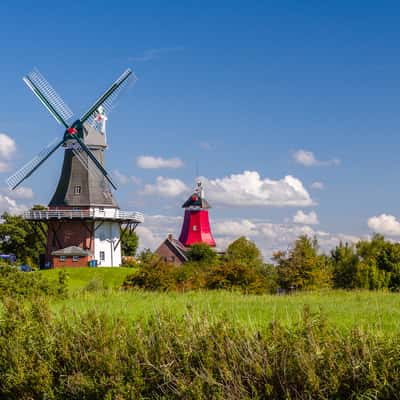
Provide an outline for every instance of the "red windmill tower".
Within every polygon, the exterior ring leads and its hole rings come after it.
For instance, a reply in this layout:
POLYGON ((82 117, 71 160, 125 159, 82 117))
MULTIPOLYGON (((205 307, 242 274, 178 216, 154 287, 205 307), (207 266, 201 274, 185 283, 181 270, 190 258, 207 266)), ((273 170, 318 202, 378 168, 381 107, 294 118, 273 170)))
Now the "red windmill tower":
POLYGON ((185 210, 184 219, 180 236, 179 237, 179 241, 185 246, 190 246, 196 243, 204 243, 215 248, 216 244, 212 234, 210 226, 208 210, 211 206, 204 197, 204 191, 201 181, 197 182, 197 187, 194 192, 182 206, 185 210))

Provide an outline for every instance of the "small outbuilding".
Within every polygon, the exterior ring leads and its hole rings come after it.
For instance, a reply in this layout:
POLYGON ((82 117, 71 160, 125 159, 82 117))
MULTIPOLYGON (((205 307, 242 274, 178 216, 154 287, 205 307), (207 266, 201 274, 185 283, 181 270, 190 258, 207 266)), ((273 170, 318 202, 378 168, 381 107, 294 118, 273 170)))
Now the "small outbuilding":
POLYGON ((88 266, 89 261, 93 258, 93 252, 81 248, 77 246, 71 246, 51 252, 52 259, 52 263, 54 268, 73 267, 81 267, 88 266))

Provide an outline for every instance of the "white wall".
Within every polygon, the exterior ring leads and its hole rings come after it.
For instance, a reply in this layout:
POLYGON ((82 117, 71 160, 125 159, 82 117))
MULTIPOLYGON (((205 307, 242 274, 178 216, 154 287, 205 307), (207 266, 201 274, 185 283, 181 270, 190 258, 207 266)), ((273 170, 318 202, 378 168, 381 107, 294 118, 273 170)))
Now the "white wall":
POLYGON ((104 267, 115 267, 121 265, 121 244, 120 241, 118 245, 114 250, 114 247, 119 240, 120 236, 120 224, 117 222, 105 221, 107 222, 97 221, 95 223, 94 246, 94 258, 98 261, 98 265, 104 267), (100 260, 100 252, 103 251, 105 256, 104 262, 100 260))

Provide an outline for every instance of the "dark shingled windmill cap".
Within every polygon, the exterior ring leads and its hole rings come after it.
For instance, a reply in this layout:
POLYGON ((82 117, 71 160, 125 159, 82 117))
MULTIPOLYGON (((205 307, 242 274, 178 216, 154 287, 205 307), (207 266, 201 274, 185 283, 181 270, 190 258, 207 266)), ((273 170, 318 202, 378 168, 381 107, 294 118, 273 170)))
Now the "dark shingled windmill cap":
POLYGON ((182 206, 182 208, 198 207, 204 209, 212 208, 211 207, 207 200, 199 195, 197 191, 190 196, 182 206))

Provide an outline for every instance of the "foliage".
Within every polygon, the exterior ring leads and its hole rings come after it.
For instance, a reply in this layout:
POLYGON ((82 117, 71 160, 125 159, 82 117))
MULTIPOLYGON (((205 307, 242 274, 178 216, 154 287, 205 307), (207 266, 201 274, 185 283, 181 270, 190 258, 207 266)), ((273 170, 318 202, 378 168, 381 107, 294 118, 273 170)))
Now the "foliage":
POLYGON ((345 288, 349 289, 360 288, 373 290, 387 288, 397 291, 400 290, 400 244, 386 241, 382 235, 374 235, 371 240, 360 240, 355 246, 341 243, 331 252, 334 286, 337 288, 345 288))
POLYGON ((238 262, 229 261, 212 267, 209 270, 206 276, 206 283, 205 287, 209 289, 238 289, 245 293, 258 293, 256 294, 271 292, 271 288, 266 276, 260 272, 260 269, 246 264, 238 262))
POLYGON ((14 267, 4 266, 0 268, 0 298, 4 296, 16 298, 35 298, 41 296, 66 297, 67 293, 67 278, 64 271, 59 271, 57 282, 51 282, 38 272, 21 272, 14 267))
POLYGON ((233 242, 229 245, 226 251, 225 257, 228 262, 232 262, 255 267, 262 266, 263 262, 262 254, 255 244, 246 238, 242 236, 233 242))
POLYGON ((295 242, 292 248, 286 252, 276 252, 273 257, 277 265, 277 270, 279 282, 282 288, 287 290, 298 289, 303 289, 312 290, 331 286, 331 275, 330 260, 324 255, 318 253, 318 243, 316 239, 312 239, 302 234, 295 242))
POLYGON ((135 256, 136 254, 139 243, 139 239, 137 233, 128 229, 127 230, 121 240, 121 245, 122 255, 125 256, 135 256))
POLYGON ((254 244, 244 238, 235 242, 228 257, 220 261, 214 250, 207 245, 201 244, 192 246, 189 252, 189 261, 179 266, 167 263, 158 256, 148 250, 142 252, 139 258, 139 268, 135 273, 127 277, 123 285, 124 288, 139 288, 150 290, 170 291, 174 290, 183 291, 197 289, 220 289, 239 290, 246 293, 266 293, 276 290, 276 278, 275 269, 269 268, 260 262, 261 258, 260 252, 254 244), (245 252, 248 246, 252 252, 248 258, 236 250, 245 252))
POLYGON ((331 251, 331 257, 333 268, 333 282, 335 288, 341 288, 352 289, 357 287, 358 285, 356 278, 359 262, 359 258, 356 252, 355 246, 340 242, 340 243, 335 249, 331 251))
POLYGON ((205 264, 212 265, 217 261, 217 254, 213 248, 208 245, 204 243, 197 243, 190 246, 190 247, 187 253, 187 258, 188 256, 189 261, 205 264))
POLYGON ((142 288, 148 290, 158 290, 165 291, 174 289, 176 282, 174 274, 177 267, 173 264, 166 263, 165 261, 156 255, 146 252, 141 254, 141 261, 139 269, 131 275, 127 276, 123 284, 123 289, 134 288, 142 288))
MULTIPOLYGON (((0 217, 3 221, 0 224, 0 251, 9 254, 15 254, 19 263, 26 263, 32 266, 38 265, 40 254, 45 253, 46 232, 47 226, 40 222, 41 230, 38 224, 36 230, 34 223, 26 220, 22 216, 5 213, 0 217)), ((44 206, 34 206, 33 209, 42 209, 44 206)))
POLYGON ((81 314, 66 312, 56 319, 45 302, 39 301, 31 304, 5 299, 3 315, 0 321, 0 398, 9 399, 179 399, 314 399, 397 398, 400 387, 400 375, 397 361, 400 357, 400 336, 387 337, 360 330, 341 332, 327 324, 323 315, 313 313, 305 306, 301 321, 286 329, 276 322, 255 333, 232 323, 228 319, 215 321, 212 315, 205 313, 200 318, 188 313, 178 318, 165 313, 152 316, 148 319, 129 322, 123 318, 112 318, 93 309, 81 314))

